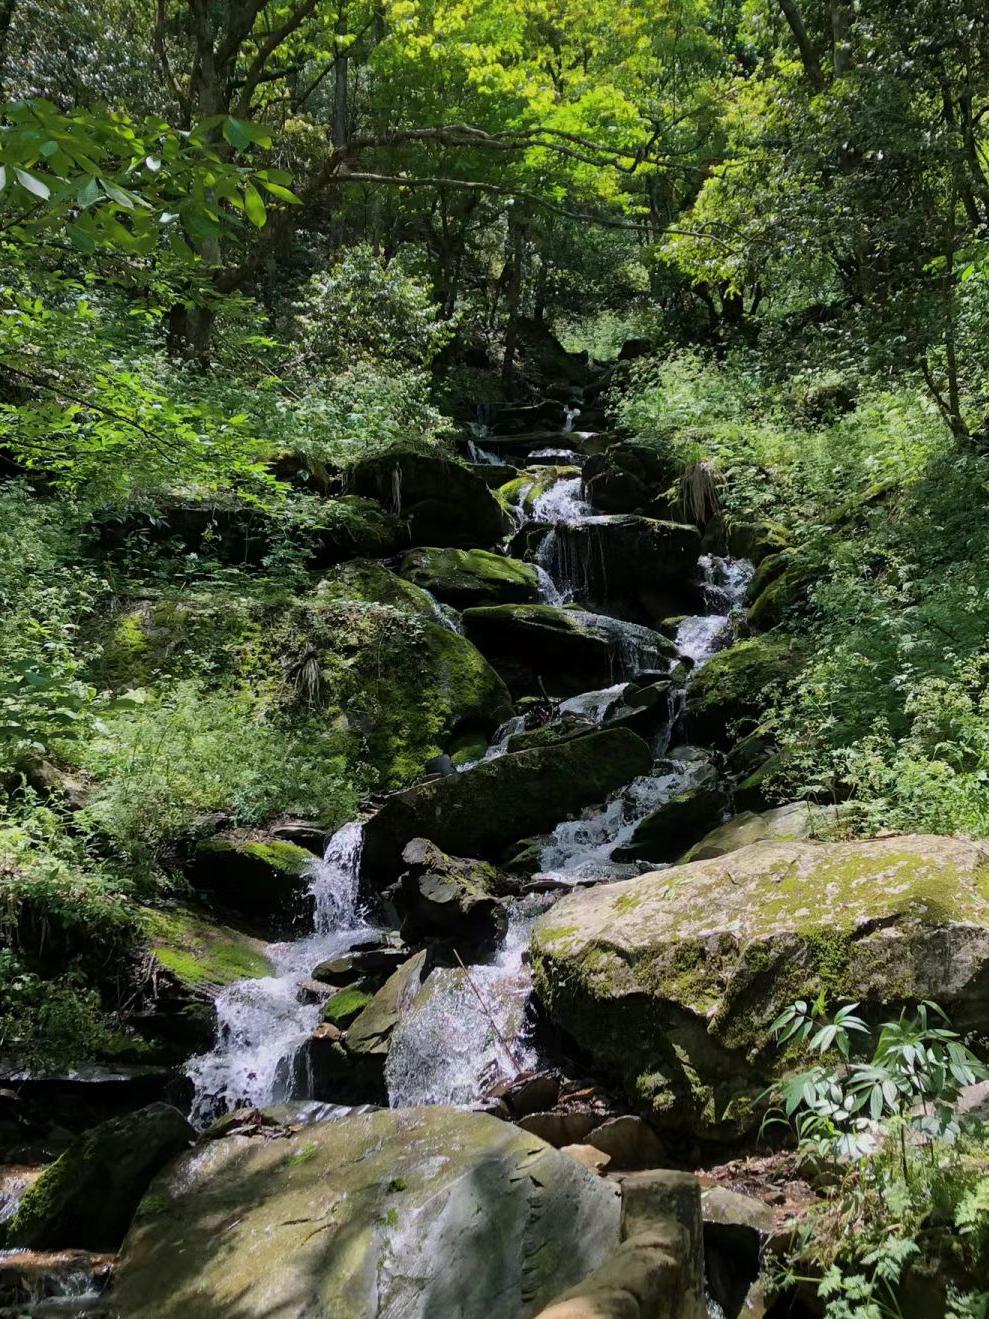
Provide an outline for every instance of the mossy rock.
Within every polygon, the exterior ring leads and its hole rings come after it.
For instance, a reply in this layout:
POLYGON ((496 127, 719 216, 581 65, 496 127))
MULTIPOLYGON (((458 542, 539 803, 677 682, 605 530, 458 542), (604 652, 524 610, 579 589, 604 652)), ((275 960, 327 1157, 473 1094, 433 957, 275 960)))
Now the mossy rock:
POLYGON ((13 1218, 0 1226, 0 1246, 36 1250, 80 1249, 94 1251, 114 1251, 120 1246, 140 1200, 153 1176, 174 1156, 194 1142, 195 1132, 179 1111, 170 1105, 159 1103, 97 1125, 76 1138, 62 1156, 49 1166, 25 1193, 13 1218))
POLYGON ((169 1168, 151 1185, 157 1213, 140 1214, 124 1245, 113 1289, 113 1310, 125 1319, 189 1319, 210 1316, 250 1319, 305 1315, 315 1319, 368 1319, 379 1314, 414 1319, 476 1319, 531 1319, 561 1290, 593 1271, 614 1251, 619 1241, 621 1204, 618 1188, 509 1122, 450 1108, 424 1107, 363 1113, 301 1127, 284 1140, 264 1140, 237 1134, 207 1142, 169 1168))
POLYGON ((816 570, 789 552, 785 551, 764 559, 751 583, 748 594, 751 603, 746 615, 746 622, 753 631, 767 631, 787 621, 806 599, 810 587, 818 575, 816 570))
POLYGON ((826 838, 840 832, 848 815, 847 808, 840 806, 823 806, 802 800, 757 813, 747 809, 713 829, 682 857, 679 864, 700 860, 710 860, 726 855, 752 843, 766 841, 797 841, 826 838))
POLYGON ((365 824, 361 874, 371 884, 381 888, 394 880, 402 869, 402 851, 413 838, 428 838, 447 853, 496 860, 517 838, 546 831, 590 805, 603 801, 612 791, 649 770, 654 759, 647 743, 626 728, 601 730, 564 742, 489 759, 461 773, 427 781, 390 797, 365 824))
POLYGON ((771 634, 741 641, 711 657, 690 679, 686 717, 691 741, 699 745, 726 748, 739 733, 749 731, 742 725, 754 723, 769 706, 774 692, 795 676, 802 664, 802 654, 797 642, 792 638, 771 634))
POLYGON ((370 559, 354 559, 340 565, 323 578, 316 589, 317 598, 328 600, 354 600, 385 605, 435 621, 437 614, 436 604, 419 586, 393 572, 382 564, 370 559))
POLYGON ((534 566, 518 560, 479 549, 467 549, 426 547, 410 551, 404 556, 399 571, 410 582, 429 591, 438 599, 460 609, 474 605, 537 602, 540 592, 538 576, 534 566))
POLYGON ((628 513, 646 510, 668 491, 678 478, 682 465, 674 455, 673 446, 662 441, 652 443, 638 438, 615 442, 602 454, 591 457, 585 467, 588 496, 593 505, 607 513, 628 513))
POLYGON ((346 988, 332 995, 323 1006, 322 1019, 335 1025, 345 1031, 371 1002, 373 995, 358 988, 346 988))
POLYGON ((493 545, 506 533, 508 523, 499 500, 470 468, 440 453, 400 447, 358 461, 347 475, 348 488, 355 494, 376 499, 394 516, 401 519, 408 527, 411 545, 493 545))
POLYGON ((583 610, 534 604, 480 607, 464 611, 463 620, 467 635, 489 659, 516 695, 540 692, 568 696, 606 687, 624 677, 632 677, 637 672, 666 667, 679 656, 674 643, 647 628, 583 610))
POLYGON ((697 571, 702 541, 696 526, 626 513, 590 517, 556 528, 557 560, 567 581, 572 583, 578 599, 631 620, 648 623, 672 614, 697 612, 703 606, 697 571))
POLYGON ((648 1109, 654 1124, 711 1138, 734 1138, 752 1129, 760 1117, 759 1095, 788 1065, 770 1039, 770 1025, 783 1006, 824 991, 832 1002, 857 1001, 870 1020, 884 1019, 920 1000, 937 1001, 961 1031, 989 1028, 989 854, 978 844, 941 837, 906 836, 845 843, 759 842, 719 857, 566 896, 536 924, 532 947, 536 989, 552 1021, 570 1033, 600 1068, 623 1081, 631 1098, 648 1109))
POLYGON ((190 883, 199 891, 207 893, 220 905, 261 926, 270 934, 310 928, 313 908, 308 875, 315 859, 312 853, 294 843, 264 835, 218 835, 199 844, 187 872, 190 883))
POLYGON ((571 480, 581 475, 581 469, 575 466, 547 464, 526 469, 512 480, 499 487, 496 493, 503 506, 520 510, 529 517, 534 516, 534 507, 539 498, 562 480, 571 480))
POLYGON ((724 790, 712 774, 708 779, 675 794, 641 819, 625 844, 613 852, 613 860, 620 862, 644 860, 656 863, 672 862, 695 841, 702 837, 723 814, 726 802, 724 790))
POLYGON ((384 787, 399 787, 419 777, 428 761, 444 753, 466 735, 487 738, 511 713, 511 698, 501 678, 469 640, 437 622, 390 606, 349 600, 315 601, 284 613, 269 641, 272 671, 310 672, 310 692, 322 706, 341 710, 352 735, 378 771, 384 787))

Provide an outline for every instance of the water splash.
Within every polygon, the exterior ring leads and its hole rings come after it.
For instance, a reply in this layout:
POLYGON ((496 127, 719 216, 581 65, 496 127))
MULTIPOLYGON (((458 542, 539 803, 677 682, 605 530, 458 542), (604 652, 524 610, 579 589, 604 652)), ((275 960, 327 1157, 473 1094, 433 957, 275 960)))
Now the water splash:
POLYGON ((580 416, 581 408, 574 406, 566 406, 564 409, 564 423, 562 428, 564 433, 572 433, 576 418, 580 416))
POLYGON ((558 708, 560 715, 570 714, 596 724, 603 722, 621 703, 621 699, 628 686, 627 682, 620 682, 607 688, 585 692, 562 701, 558 708))
POLYGON ((552 900, 546 895, 532 895, 508 904, 509 925, 507 933, 492 962, 433 970, 393 1033, 385 1071, 390 1107, 433 1104, 474 1105, 496 1080, 536 1068, 539 1062, 526 1030, 526 1006, 531 989, 531 974, 524 960, 535 920, 552 900))
POLYGON ((501 463, 501 458, 496 454, 489 450, 484 448, 473 439, 469 439, 467 442, 468 455, 471 461, 476 464, 497 465, 501 463))
POLYGON ((719 650, 724 649, 734 638, 738 621, 744 606, 745 595, 754 573, 754 566, 749 560, 704 556, 698 561, 702 572, 702 593, 705 605, 713 612, 688 617, 682 620, 677 630, 676 643, 682 654, 691 659, 698 667, 719 650))
POLYGON ((550 488, 546 490, 533 502, 532 516, 536 521, 557 524, 579 522, 592 514, 591 506, 583 497, 583 482, 580 476, 556 481, 550 488))
POLYGON ((203 1128, 221 1114, 242 1106, 258 1107, 292 1098, 292 1061, 297 1050, 319 1022, 322 1006, 299 995, 299 984, 318 962, 345 952, 357 942, 375 933, 358 901, 358 878, 363 836, 361 825, 352 822, 330 837, 322 860, 314 860, 309 872, 310 892, 314 901, 314 930, 300 940, 269 945, 267 953, 275 974, 263 978, 236 982, 219 992, 216 999, 217 1037, 212 1051, 189 1059, 186 1070, 195 1087, 191 1118, 194 1124, 203 1128))

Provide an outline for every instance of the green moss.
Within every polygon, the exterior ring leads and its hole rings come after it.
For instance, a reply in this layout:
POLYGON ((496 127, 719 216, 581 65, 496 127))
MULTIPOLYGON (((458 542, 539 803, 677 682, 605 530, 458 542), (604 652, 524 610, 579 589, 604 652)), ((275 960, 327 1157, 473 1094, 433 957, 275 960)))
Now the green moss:
POLYGON ((160 965, 191 987, 219 988, 242 979, 261 978, 271 974, 273 969, 264 954, 261 942, 210 920, 204 915, 188 910, 171 909, 166 911, 144 909, 143 924, 151 954, 160 965))
POLYGON ((615 905, 615 910, 620 913, 626 913, 636 908, 641 902, 641 898, 635 895, 622 895, 617 901, 615 905))
POLYGON ((372 1000, 373 995, 354 988, 348 988, 338 992, 328 999, 324 1006, 322 1016, 324 1021, 334 1024, 344 1030, 372 1000))
POLYGON ((291 842, 280 840, 229 842, 225 840, 212 840, 210 848, 246 855, 269 867, 272 871, 295 878, 304 873, 313 860, 312 854, 305 849, 291 842))

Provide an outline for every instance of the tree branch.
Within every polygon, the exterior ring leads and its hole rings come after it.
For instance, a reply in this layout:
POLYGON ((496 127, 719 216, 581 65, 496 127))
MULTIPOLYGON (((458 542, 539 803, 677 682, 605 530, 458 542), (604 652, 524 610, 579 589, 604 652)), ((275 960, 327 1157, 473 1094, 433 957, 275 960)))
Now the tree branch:
POLYGON ((818 54, 807 33, 802 16, 795 0, 778 0, 780 8, 795 39, 807 79, 817 92, 823 90, 825 85, 818 54))

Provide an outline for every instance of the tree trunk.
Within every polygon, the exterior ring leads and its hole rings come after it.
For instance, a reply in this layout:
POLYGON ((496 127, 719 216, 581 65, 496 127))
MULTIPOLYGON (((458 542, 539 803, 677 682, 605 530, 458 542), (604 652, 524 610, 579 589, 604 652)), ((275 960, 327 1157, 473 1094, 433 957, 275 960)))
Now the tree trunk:
POLYGON ((509 390, 513 381, 518 338, 518 316, 521 299, 523 270, 524 226, 513 214, 509 221, 508 248, 508 272, 506 302, 507 320, 502 368, 502 380, 509 390))

